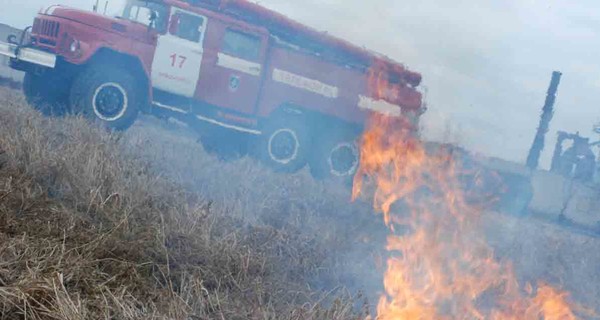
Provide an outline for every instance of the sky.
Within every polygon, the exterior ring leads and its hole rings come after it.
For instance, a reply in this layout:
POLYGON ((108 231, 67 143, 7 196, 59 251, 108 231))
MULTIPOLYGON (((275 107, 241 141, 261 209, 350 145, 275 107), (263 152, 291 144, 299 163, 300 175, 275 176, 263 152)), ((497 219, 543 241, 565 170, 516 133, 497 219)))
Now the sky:
MULTIPOLYGON (((357 44, 382 53, 423 74, 428 110, 423 119, 423 134, 426 139, 458 143, 473 151, 514 161, 524 162, 534 137, 552 71, 561 71, 563 76, 555 108, 556 110, 547 139, 542 161, 543 166, 548 167, 558 130, 580 133, 595 140, 596 136, 591 130, 594 123, 600 121, 600 4, 595 0, 431 0, 409 1, 387 0, 260 0, 260 4, 285 14, 294 19, 357 44)), ((0 22, 22 27, 31 23, 34 14, 43 6, 58 3, 90 9, 95 0, 1 0, 0 22)), ((120 0, 111 0, 109 8, 118 6, 120 0)))

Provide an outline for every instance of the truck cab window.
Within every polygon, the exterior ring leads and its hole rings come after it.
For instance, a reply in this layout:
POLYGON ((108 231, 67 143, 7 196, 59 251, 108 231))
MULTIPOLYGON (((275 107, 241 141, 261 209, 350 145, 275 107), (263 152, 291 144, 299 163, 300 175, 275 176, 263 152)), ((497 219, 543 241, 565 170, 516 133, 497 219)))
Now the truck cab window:
POLYGON ((205 20, 203 17, 182 12, 176 12, 172 17, 171 25, 170 29, 170 33, 180 38, 195 42, 200 42, 203 38, 205 20))
POLYGON ((244 59, 254 61, 258 61, 260 57, 261 41, 259 37, 236 31, 227 29, 224 36, 223 43, 222 51, 227 54, 244 59))
POLYGON ((153 27, 161 33, 166 30, 168 13, 167 7, 161 4, 145 1, 133 0, 127 2, 123 11, 122 18, 149 26, 152 24, 152 15, 155 14, 155 17, 153 27))

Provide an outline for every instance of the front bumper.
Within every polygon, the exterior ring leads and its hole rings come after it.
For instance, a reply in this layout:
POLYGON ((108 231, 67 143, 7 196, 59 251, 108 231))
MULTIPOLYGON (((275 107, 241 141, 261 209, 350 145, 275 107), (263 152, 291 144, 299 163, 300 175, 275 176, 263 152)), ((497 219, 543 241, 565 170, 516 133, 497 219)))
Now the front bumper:
POLYGON ((21 47, 15 44, 10 43, 0 42, 0 55, 6 56, 17 61, 22 61, 49 68, 54 68, 56 65, 57 58, 55 54, 50 53, 40 50, 32 48, 26 47, 21 47))

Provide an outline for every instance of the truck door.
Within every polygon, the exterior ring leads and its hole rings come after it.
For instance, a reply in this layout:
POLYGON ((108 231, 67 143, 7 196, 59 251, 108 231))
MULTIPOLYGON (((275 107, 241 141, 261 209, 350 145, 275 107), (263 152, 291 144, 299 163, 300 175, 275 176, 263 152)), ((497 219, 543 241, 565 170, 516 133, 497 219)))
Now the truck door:
POLYGON ((233 27, 224 23, 221 30, 223 35, 217 40, 221 42, 217 46, 216 59, 210 59, 203 67, 203 77, 199 82, 197 95, 198 99, 203 100, 210 104, 244 114, 253 114, 255 109, 262 83, 262 76, 265 68, 264 64, 268 39, 267 33, 254 29, 233 27))
POLYGON ((155 54, 153 59, 151 75, 153 87, 159 89, 172 93, 188 97, 193 97, 195 92, 201 69, 203 54, 203 46, 207 22, 206 17, 198 14, 182 10, 177 8, 172 8, 171 17, 167 34, 158 36, 155 54))

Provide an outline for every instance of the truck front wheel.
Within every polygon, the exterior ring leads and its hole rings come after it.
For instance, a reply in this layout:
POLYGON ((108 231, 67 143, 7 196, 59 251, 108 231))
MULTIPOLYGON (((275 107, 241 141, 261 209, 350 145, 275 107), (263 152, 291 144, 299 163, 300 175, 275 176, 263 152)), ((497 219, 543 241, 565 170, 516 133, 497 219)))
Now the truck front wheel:
POLYGON ((295 173, 301 169, 306 165, 311 146, 311 142, 308 125, 301 119, 282 117, 272 120, 264 126, 263 134, 258 139, 259 143, 255 151, 260 159, 268 166, 279 172, 295 173))
POLYGON ((79 113, 92 120, 98 122, 107 127, 116 130, 125 130, 131 126, 135 121, 137 117, 142 99, 141 91, 136 84, 135 78, 127 72, 111 66, 105 66, 93 65, 84 70, 75 80, 70 92, 70 101, 71 107, 74 112, 79 113))

